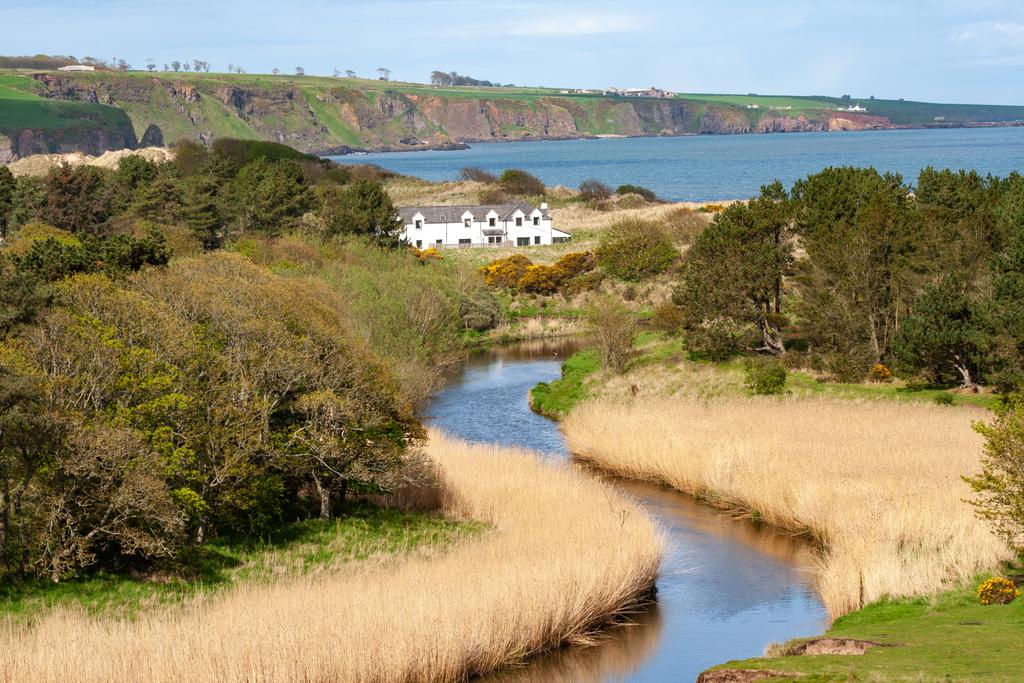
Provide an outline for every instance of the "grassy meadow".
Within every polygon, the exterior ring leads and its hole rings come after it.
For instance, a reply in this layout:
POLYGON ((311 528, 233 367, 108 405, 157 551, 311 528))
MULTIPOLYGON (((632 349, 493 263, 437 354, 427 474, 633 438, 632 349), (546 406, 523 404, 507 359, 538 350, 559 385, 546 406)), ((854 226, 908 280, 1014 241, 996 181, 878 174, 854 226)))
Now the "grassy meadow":
POLYGON ((29 625, 7 621, 0 630, 0 668, 11 681, 111 680, 192 681, 260 680, 453 681, 522 661, 527 656, 562 645, 592 643, 595 631, 648 599, 660 564, 660 534, 638 507, 604 484, 568 468, 546 465, 528 452, 464 444, 433 433, 426 452, 437 467, 445 517, 488 526, 479 536, 461 541, 444 554, 356 563, 271 583, 250 583, 174 606, 157 606, 133 618, 90 614, 74 607, 38 614, 29 625))

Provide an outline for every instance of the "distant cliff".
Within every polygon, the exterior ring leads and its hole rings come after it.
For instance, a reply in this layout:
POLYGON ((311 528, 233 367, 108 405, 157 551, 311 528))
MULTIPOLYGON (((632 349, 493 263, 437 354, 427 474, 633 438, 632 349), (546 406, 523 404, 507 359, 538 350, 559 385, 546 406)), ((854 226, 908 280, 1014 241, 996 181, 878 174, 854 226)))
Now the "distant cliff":
MULTIPOLYGON (((531 139, 561 139, 608 135, 623 136, 760 133, 851 130, 930 125, 968 125, 990 121, 1003 124, 1024 116, 1024 108, 986 108, 975 116, 965 109, 951 111, 950 118, 933 112, 947 113, 943 106, 918 103, 871 102, 871 113, 840 111, 839 102, 818 98, 787 98, 793 104, 775 106, 769 97, 764 106, 744 106, 739 96, 688 96, 684 98, 632 98, 612 96, 576 96, 542 89, 448 88, 344 79, 243 75, 93 72, 89 73, 20 73, 20 91, 46 102, 82 105, 117 112, 121 120, 82 126, 71 134, 58 127, 4 129, 2 87, 0 91, 0 133, 7 134, 7 156, 77 149, 94 155, 106 149, 166 144, 182 138, 210 141, 220 136, 274 140, 308 152, 339 153, 362 150, 445 148, 468 142, 531 139)), ((4 154, 4 141, 0 138, 0 160, 4 154)))

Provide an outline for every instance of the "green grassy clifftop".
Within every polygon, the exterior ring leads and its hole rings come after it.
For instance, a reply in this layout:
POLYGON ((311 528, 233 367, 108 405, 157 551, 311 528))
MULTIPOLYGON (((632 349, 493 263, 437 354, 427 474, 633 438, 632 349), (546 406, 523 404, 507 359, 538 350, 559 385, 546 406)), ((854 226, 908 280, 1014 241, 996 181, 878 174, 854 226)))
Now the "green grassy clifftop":
POLYGON ((1024 107, 938 104, 882 100, 860 101, 869 111, 838 111, 845 103, 837 98, 736 95, 687 94, 669 98, 641 98, 567 93, 555 89, 451 87, 357 79, 236 74, 115 72, 104 71, 73 73, 50 71, 0 70, 0 159, 8 160, 31 153, 79 150, 94 153, 126 146, 164 144, 182 138, 209 141, 218 137, 275 140, 309 152, 434 148, 475 141, 572 138, 602 135, 668 135, 841 130, 919 126, 1003 125, 1024 120, 1024 107))

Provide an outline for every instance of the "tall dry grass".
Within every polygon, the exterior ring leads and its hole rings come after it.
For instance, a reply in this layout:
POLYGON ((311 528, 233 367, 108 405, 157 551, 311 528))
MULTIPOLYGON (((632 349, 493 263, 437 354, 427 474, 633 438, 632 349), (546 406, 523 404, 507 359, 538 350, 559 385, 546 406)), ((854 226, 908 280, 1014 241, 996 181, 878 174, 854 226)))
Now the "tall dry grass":
POLYGON ((982 440, 971 428, 972 421, 985 416, 980 410, 878 401, 719 399, 709 401, 686 396, 659 399, 645 398, 642 403, 599 400, 580 405, 563 424, 571 451, 584 460, 623 476, 660 481, 682 491, 702 496, 721 506, 756 511, 771 525, 812 534, 823 546, 818 588, 831 615, 838 616, 886 596, 900 597, 928 594, 964 580, 1009 558, 1009 553, 963 500, 971 494, 959 477, 978 471, 982 440))
POLYGON ((514 663, 543 650, 592 638, 596 628, 636 606, 648 596, 660 564, 659 532, 637 506, 606 486, 571 470, 542 464, 529 452, 468 445, 433 434, 427 452, 437 465, 447 515, 487 522, 493 528, 478 539, 436 556, 406 558, 288 582, 243 588, 182 607, 160 609, 134 620, 92 617, 73 611, 54 612, 29 627, 9 624, 0 631, 0 679, 11 681, 374 681, 452 681, 514 663))

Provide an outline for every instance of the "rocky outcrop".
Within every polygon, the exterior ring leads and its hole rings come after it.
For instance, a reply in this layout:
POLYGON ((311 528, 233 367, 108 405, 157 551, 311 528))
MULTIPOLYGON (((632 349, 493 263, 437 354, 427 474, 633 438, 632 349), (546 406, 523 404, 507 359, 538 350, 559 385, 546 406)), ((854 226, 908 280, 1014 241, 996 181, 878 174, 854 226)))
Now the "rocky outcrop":
POLYGON ((827 131, 848 131, 893 128, 891 121, 886 117, 850 112, 830 112, 827 124, 827 131))

